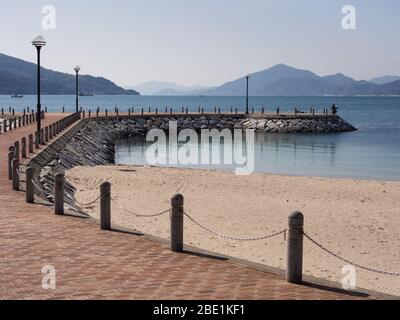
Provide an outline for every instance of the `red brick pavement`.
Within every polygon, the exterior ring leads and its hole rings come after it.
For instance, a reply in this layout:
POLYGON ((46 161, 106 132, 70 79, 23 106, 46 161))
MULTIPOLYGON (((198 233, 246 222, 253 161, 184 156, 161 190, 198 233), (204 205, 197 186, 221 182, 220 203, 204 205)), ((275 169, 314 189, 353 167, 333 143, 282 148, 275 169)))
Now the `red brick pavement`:
MULTIPOLYGON (((7 179, 7 159, 8 147, 16 140, 34 132, 34 124, 0 135, 0 191, 0 299, 348 299, 353 297, 339 292, 289 284, 280 276, 228 262, 186 253, 180 254, 171 252, 166 246, 140 237, 124 233, 100 231, 97 223, 90 219, 83 219, 67 216, 54 216, 52 208, 44 206, 25 204, 23 193, 11 191, 11 184, 7 179), (44 265, 53 265, 56 269, 56 290, 44 290, 41 286, 43 275, 41 271, 44 265)), ((44 125, 59 119, 61 115, 51 115, 47 114, 44 125)))

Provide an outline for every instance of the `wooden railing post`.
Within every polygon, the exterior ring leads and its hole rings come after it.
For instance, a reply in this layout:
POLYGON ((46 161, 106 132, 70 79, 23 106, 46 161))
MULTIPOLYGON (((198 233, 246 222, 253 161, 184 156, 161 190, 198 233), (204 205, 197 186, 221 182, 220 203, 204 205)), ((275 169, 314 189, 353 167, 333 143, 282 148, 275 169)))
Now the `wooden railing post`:
POLYGON ((64 213, 64 184, 65 178, 63 173, 57 173, 54 178, 54 194, 55 214, 58 215, 63 215, 64 213))
POLYGON ((19 185, 19 159, 15 158, 12 161, 12 186, 14 191, 18 191, 20 190, 19 185))
POLYGON ((176 194, 171 200, 171 250, 175 252, 183 252, 183 218, 184 216, 183 211, 184 199, 181 194, 176 194))
POLYGON ((111 230, 111 185, 109 182, 105 182, 101 184, 100 189, 100 226, 101 230, 111 230))
POLYGON ((12 160, 14 159, 15 155, 15 149, 14 147, 10 147, 8 154, 8 176, 9 180, 12 180, 12 160))
POLYGON ((298 284, 302 282, 303 252, 303 243, 304 221, 304 217, 302 213, 298 212, 294 212, 289 216, 288 227, 288 236, 287 259, 287 282, 292 283, 298 284))
POLYGON ((25 159, 26 157, 27 159, 27 148, 26 137, 23 137, 21 140, 21 157, 25 159))
POLYGON ((31 134, 29 134, 28 139, 28 145, 29 153, 32 154, 34 152, 33 147, 33 135, 31 134))
POLYGON ((26 202, 29 203, 34 203, 34 186, 33 184, 34 170, 32 167, 28 167, 26 170, 26 202))

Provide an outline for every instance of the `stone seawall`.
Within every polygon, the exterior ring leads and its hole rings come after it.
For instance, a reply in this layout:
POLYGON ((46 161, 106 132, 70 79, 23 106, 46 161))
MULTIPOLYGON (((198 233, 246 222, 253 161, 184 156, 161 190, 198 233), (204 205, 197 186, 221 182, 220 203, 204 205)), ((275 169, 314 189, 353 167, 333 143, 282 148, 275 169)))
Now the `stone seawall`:
MULTIPOLYGON (((53 202, 54 175, 58 172, 63 172, 76 166, 87 166, 104 165, 114 162, 114 143, 116 139, 137 135, 145 135, 151 129, 158 128, 167 131, 169 127, 169 121, 177 121, 178 131, 189 128, 197 130, 206 129, 253 129, 258 132, 272 133, 317 132, 332 132, 351 131, 356 129, 338 116, 291 116, 275 118, 246 118, 242 116, 220 115, 181 115, 167 116, 162 116, 109 117, 83 119, 75 125, 67 130, 64 134, 53 141, 27 164, 35 169, 35 181, 40 190, 37 194, 48 201, 53 202)), ((75 191, 72 185, 66 182, 66 203, 72 208, 77 208, 74 196, 75 191)))

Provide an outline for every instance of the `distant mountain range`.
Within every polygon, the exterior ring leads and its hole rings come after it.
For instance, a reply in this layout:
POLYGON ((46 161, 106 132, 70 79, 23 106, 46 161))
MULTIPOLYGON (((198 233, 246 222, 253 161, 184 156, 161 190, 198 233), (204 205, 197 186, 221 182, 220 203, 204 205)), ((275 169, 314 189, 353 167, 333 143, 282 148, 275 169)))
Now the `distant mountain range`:
POLYGON ((184 95, 196 95, 205 90, 210 89, 203 86, 198 85, 194 86, 185 86, 170 82, 158 81, 149 81, 132 87, 128 87, 129 89, 133 89, 139 92, 143 95, 169 96, 169 95, 173 96, 184 95))
MULTIPOLYGON (((315 96, 334 95, 345 96, 368 95, 400 95, 400 77, 392 76, 386 76, 365 81, 365 80, 358 81, 340 73, 326 76, 320 76, 310 71, 297 69, 283 64, 278 64, 271 68, 258 72, 250 74, 249 90, 249 94, 253 96, 315 96)), ((144 94, 153 95, 194 95, 217 96, 241 96, 245 95, 246 85, 244 77, 228 82, 220 86, 212 88, 194 88, 180 86, 172 83, 152 81, 133 88, 144 94)))
MULTIPOLYGON (((356 95, 400 95, 400 80, 379 84, 363 80, 357 81, 340 73, 334 75, 320 76, 310 71, 297 69, 283 64, 279 64, 271 68, 260 72, 250 74, 249 85, 249 94, 253 96, 312 96, 335 95, 355 96, 356 95)), ((236 80, 226 83, 221 86, 202 92, 203 95, 221 95, 228 96, 245 95, 246 86, 244 77, 236 80)))
MULTIPOLYGON (((384 76, 367 81, 363 80, 359 81, 353 79, 340 73, 334 75, 320 76, 310 71, 297 69, 283 64, 278 64, 269 69, 250 74, 249 94, 253 96, 312 96, 335 95, 345 96, 368 95, 376 95, 380 96, 391 95, 400 95, 400 76, 384 76)), ((246 92, 246 81, 244 77, 225 83, 220 86, 211 88, 200 86, 194 86, 188 87, 169 82, 155 81, 147 82, 132 88, 125 89, 102 77, 96 77, 88 75, 80 75, 80 92, 88 94, 107 95, 137 95, 141 94, 148 95, 194 95, 217 96, 243 96, 246 92)), ((36 65, 25 61, 2 54, 0 54, 0 94, 36 94, 36 65)), ((49 70, 42 67, 42 94, 75 94, 75 75, 49 70)))
POLYGON ((384 76, 376 78, 370 79, 369 81, 379 85, 384 84, 385 84, 399 80, 400 80, 400 76, 395 76, 387 75, 389 76, 384 76))
MULTIPOLYGON (((0 54, 0 94, 24 94, 22 95, 36 94, 36 65, 19 59, 2 54, 0 54)), ((65 94, 75 94, 75 75, 50 70, 41 67, 41 90, 42 94, 56 95, 65 94)), ((118 86, 109 80, 102 77, 96 77, 88 75, 80 75, 79 80, 80 88, 80 92, 101 95, 138 95, 139 93, 134 90, 127 90, 118 86)))

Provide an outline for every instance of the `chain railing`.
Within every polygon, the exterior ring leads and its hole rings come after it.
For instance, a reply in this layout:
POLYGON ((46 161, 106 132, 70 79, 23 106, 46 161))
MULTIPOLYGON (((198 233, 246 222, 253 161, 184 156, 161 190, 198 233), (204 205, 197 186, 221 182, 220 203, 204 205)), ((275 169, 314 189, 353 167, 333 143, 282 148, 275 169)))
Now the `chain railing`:
POLYGON ((86 207, 95 203, 99 201, 100 200, 100 196, 98 196, 98 197, 94 199, 94 200, 87 203, 82 203, 75 199, 74 200, 76 204, 80 207, 86 207))
POLYGON ((219 232, 217 232, 206 226, 205 226, 196 220, 185 211, 184 210, 184 215, 191 221, 198 226, 204 230, 217 236, 223 238, 230 240, 239 241, 248 241, 246 242, 264 240, 278 236, 283 234, 284 236, 285 241, 286 239, 286 235, 287 229, 282 230, 278 232, 267 235, 252 238, 246 237, 240 237, 225 235, 219 232))
POLYGON ((384 271, 361 265, 339 255, 335 253, 318 242, 310 236, 307 234, 303 232, 304 237, 314 244, 316 246, 328 254, 336 258, 341 261, 360 269, 367 271, 384 275, 395 276, 400 276, 400 273, 384 271))
POLYGON ((170 208, 161 212, 153 214, 139 214, 125 208, 120 206, 116 200, 112 197, 111 198, 112 202, 116 204, 120 210, 124 211, 137 217, 149 218, 161 216, 165 214, 170 212, 171 210, 170 208))

